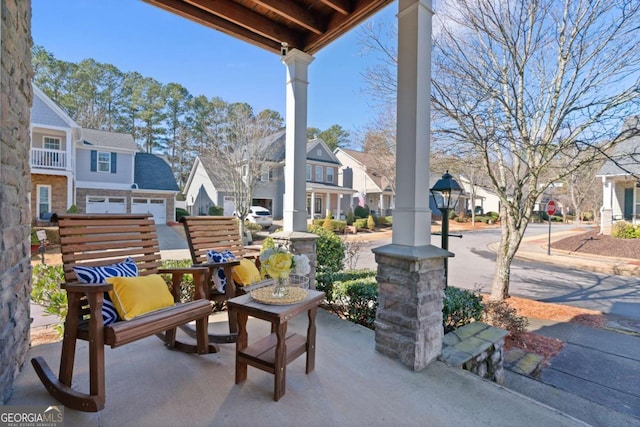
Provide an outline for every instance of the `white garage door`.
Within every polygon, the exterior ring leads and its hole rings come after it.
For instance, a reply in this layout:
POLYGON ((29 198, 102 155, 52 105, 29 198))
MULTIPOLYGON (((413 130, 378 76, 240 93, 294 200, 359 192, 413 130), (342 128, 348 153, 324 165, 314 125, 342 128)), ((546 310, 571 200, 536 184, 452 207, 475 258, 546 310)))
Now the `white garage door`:
POLYGON ((87 199, 86 213, 126 213, 126 202, 125 198, 121 197, 111 197, 89 196, 87 199))
POLYGON ((134 198, 131 205, 132 213, 149 213, 153 215, 156 224, 165 224, 167 220, 166 215, 166 201, 163 199, 148 199, 134 198))

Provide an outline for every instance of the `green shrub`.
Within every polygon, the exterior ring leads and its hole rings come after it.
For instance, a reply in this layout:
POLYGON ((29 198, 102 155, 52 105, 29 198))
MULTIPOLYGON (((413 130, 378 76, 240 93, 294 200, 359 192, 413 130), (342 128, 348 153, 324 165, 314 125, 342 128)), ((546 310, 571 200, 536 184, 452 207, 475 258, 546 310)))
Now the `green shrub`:
POLYGON ((335 272, 331 271, 319 271, 316 276, 316 288, 321 291, 325 292, 325 297, 328 302, 333 302, 333 287, 334 283, 339 282, 350 281, 372 277, 376 277, 376 271, 366 269, 364 270, 347 270, 335 272))
POLYGON ((368 220, 366 218, 363 218, 355 220, 354 225, 355 226, 357 230, 363 230, 367 229, 367 224, 368 220))
POLYGON ((378 295, 376 277, 368 277, 345 281, 334 282, 333 291, 334 301, 337 302, 342 309, 341 315, 346 319, 352 322, 374 329, 374 325, 378 303, 377 299, 378 295))
POLYGON ((317 267, 318 271, 332 271, 334 272, 342 270, 345 256, 345 246, 341 238, 331 231, 325 230, 323 227, 313 226, 308 227, 308 231, 318 235, 319 237, 316 241, 317 267))
POLYGON ((367 229, 371 230, 369 231, 373 231, 375 230, 376 222, 373 216, 374 215, 369 215, 367 219, 367 229))
POLYGON ((208 211, 208 215, 213 216, 223 216, 224 214, 224 209, 225 208, 214 205, 213 205, 209 207, 208 211))
POLYGON ((489 211, 485 213, 485 216, 488 216, 494 219, 494 221, 498 219, 499 218, 499 214, 497 212, 491 211, 489 211))
MULTIPOLYGON (((332 219, 334 220, 330 220, 331 227, 331 231, 335 233, 343 233, 346 225, 346 222, 342 220, 338 220, 332 219)), ((312 222, 314 226, 325 228, 325 223, 326 219, 316 219, 312 221, 312 222)))
POLYGON ((74 204, 75 205, 71 205, 67 210, 66 213, 71 214, 79 213, 79 208, 74 204))
POLYGON ((326 216, 323 222, 322 226, 324 229, 329 231, 333 231, 332 218, 332 212, 330 211, 328 211, 326 216))
POLYGON ((450 210, 448 214, 449 219, 451 220, 455 219, 458 215, 454 210, 450 210))
POLYGON ((637 238, 636 232, 636 228, 630 223, 625 221, 618 221, 613 224, 611 236, 619 238, 628 239, 637 238))
POLYGON ((392 216, 386 216, 382 217, 378 217, 376 220, 376 224, 379 226, 391 226, 392 224, 392 216))
POLYGON ((35 228, 31 228, 30 237, 30 244, 33 245, 39 245, 40 243, 40 242, 37 236, 37 231, 35 228))
POLYGON ((481 297, 473 292, 449 286, 445 290, 443 313, 443 325, 445 334, 476 320, 480 320, 483 312, 483 307, 481 297))
POLYGON ((346 224, 352 226, 355 220, 355 217, 353 212, 350 208, 346 215, 345 220, 346 218, 346 224))
POLYGON ((56 331, 62 336, 63 330, 63 322, 67 314, 68 308, 66 291, 60 288, 60 284, 64 282, 64 273, 61 265, 53 266, 49 266, 41 264, 33 265, 32 276, 32 283, 31 300, 35 303, 43 307, 46 315, 52 315, 57 317, 59 322, 55 327, 56 331))
POLYGON ((356 206, 354 209, 354 215, 356 219, 360 219, 364 218, 365 219, 369 216, 370 212, 368 205, 363 206, 365 207, 360 206, 356 206))
POLYGON ((175 211, 176 221, 180 221, 180 219, 184 216, 189 216, 189 212, 186 210, 182 208, 176 208, 175 211))

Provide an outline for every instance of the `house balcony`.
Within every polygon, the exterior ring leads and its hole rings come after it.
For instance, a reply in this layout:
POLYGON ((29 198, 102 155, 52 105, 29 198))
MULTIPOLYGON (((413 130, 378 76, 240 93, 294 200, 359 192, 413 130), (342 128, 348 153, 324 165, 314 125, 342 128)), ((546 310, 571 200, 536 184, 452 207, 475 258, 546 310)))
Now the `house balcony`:
POLYGON ((59 150, 36 148, 31 148, 31 168, 47 169, 66 170, 68 162, 67 157, 67 151, 59 150))

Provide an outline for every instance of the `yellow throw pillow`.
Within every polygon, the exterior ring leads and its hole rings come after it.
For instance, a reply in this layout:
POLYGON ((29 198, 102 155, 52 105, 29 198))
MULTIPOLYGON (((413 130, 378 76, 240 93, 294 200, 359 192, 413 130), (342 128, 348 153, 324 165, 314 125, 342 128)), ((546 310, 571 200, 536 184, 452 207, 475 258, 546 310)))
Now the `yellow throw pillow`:
POLYGON ((260 273, 258 269, 253 262, 248 259, 242 258, 244 259, 240 259, 240 264, 233 267, 233 278, 234 282, 240 286, 244 286, 252 284, 260 281, 261 277, 260 273))
POLYGON ((107 283, 113 284, 113 290, 109 291, 109 295, 115 306, 118 313, 122 319, 129 320, 137 316, 162 308, 174 305, 174 300, 163 278, 157 274, 137 277, 112 277, 106 278, 107 283))

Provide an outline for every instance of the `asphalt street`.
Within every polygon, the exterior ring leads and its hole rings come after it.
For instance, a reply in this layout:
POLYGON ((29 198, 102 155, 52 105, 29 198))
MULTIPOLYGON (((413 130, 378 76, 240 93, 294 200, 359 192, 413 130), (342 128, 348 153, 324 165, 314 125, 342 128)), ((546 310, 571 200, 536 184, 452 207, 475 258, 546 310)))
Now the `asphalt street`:
MULTIPOLYGON (((616 315, 638 317, 637 307, 640 302, 640 278, 597 273, 573 269, 571 266, 562 266, 515 259, 512 265, 510 281, 510 295, 597 310, 616 315)), ((490 292, 495 270, 495 253, 488 248, 490 244, 500 240, 500 229, 486 229, 482 230, 463 232, 463 238, 449 238, 449 249, 456 256, 449 259, 449 285, 472 290, 478 288, 484 292, 490 292)), ((369 242, 363 242, 358 251, 357 268, 376 268, 375 257, 371 252, 372 248, 388 244, 392 241, 388 238, 369 242)), ((545 236, 549 232, 546 224, 530 224, 524 236, 545 236)), ((571 225, 553 224, 552 233, 569 230, 576 227, 571 225)), ((432 245, 440 246, 442 237, 432 234, 432 245)))

